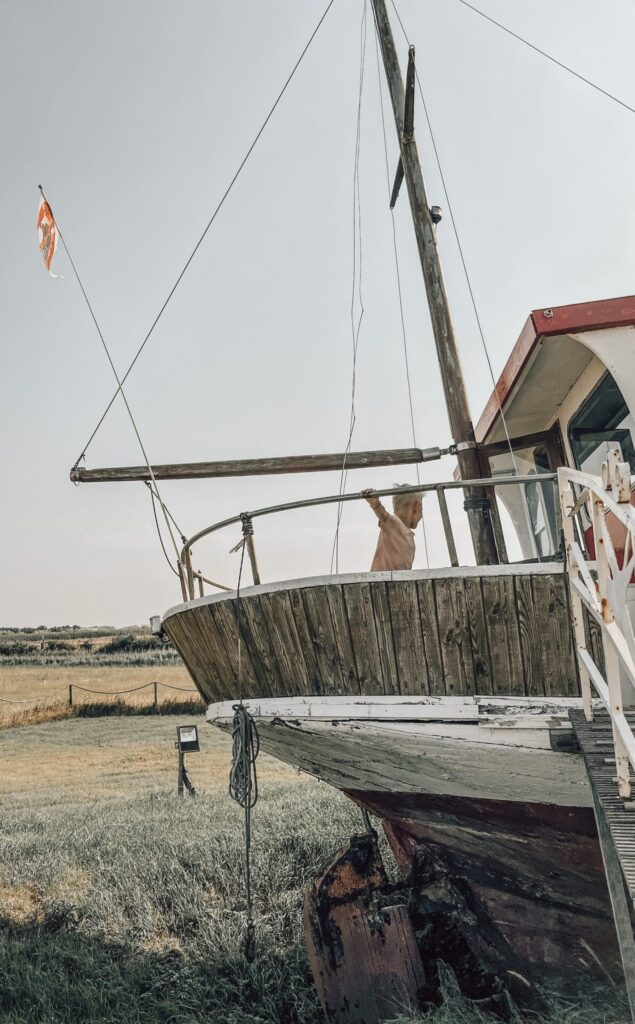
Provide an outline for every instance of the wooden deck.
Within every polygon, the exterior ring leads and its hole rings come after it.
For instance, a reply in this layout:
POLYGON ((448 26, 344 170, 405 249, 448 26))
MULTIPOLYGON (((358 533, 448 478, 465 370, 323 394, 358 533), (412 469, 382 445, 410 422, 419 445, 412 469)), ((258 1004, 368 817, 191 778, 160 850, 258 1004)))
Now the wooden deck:
POLYGON ((327 576, 242 589, 239 602, 235 593, 208 596, 171 608, 164 617, 164 627, 183 659, 206 702, 242 697, 311 695, 472 694, 575 696, 580 692, 572 644, 567 585, 560 564, 542 564, 327 576), (240 680, 238 664, 239 614, 242 634, 240 680))

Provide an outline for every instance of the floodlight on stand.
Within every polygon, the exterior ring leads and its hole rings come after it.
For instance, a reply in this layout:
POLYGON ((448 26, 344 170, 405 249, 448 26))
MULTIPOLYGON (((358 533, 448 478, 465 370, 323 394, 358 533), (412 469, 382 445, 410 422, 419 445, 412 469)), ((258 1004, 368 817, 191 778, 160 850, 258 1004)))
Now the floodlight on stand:
POLYGON ((160 615, 150 616, 150 624, 151 634, 159 639, 162 643, 167 644, 171 642, 169 637, 163 629, 163 622, 160 615))
POLYGON ((199 745, 197 725, 177 726, 177 741, 179 749, 183 752, 188 752, 199 751, 199 745))
POLYGON ((200 750, 198 735, 198 730, 196 725, 183 725, 177 727, 177 738, 175 743, 178 753, 178 786, 177 791, 179 796, 183 797, 185 788, 191 796, 196 796, 197 792, 188 775, 185 760, 186 753, 197 752, 200 750))

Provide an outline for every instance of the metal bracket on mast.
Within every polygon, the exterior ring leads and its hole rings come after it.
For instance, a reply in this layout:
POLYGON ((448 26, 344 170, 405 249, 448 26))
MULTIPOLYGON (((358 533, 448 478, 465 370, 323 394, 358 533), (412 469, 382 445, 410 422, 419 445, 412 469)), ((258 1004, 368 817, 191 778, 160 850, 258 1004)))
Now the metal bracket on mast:
MULTIPOLYGON (((408 56, 408 64, 406 80, 404 106, 403 141, 407 143, 412 142, 414 138, 414 111, 415 89, 415 47, 410 45, 408 56)), ((400 156, 390 200, 390 209, 392 210, 396 203, 404 176, 404 171, 402 159, 400 156)))

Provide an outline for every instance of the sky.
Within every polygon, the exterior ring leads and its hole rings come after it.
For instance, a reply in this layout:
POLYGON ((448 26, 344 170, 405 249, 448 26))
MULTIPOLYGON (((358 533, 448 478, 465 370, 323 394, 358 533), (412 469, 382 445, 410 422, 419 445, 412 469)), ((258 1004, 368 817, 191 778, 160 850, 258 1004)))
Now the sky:
MULTIPOLYGON (((53 268, 62 278, 47 276, 38 249, 35 226, 40 182, 47 193, 117 367, 126 370, 326 5, 325 0, 118 0, 89 4, 74 0, 0 0, 0 130, 2 139, 0 289, 2 491, 0 501, 0 625, 139 623, 179 602, 179 586, 161 552, 144 484, 71 485, 68 474, 115 389, 111 371, 66 255, 60 249, 53 268)), ((126 391, 150 459, 156 463, 342 451, 346 447, 351 404, 354 174, 363 0, 337 0, 129 377, 126 391)), ((494 373, 499 373, 531 309, 627 294, 635 291, 635 116, 494 27, 456 0, 396 0, 411 40, 494 373)), ((375 42, 369 19, 364 61, 359 154, 362 319, 357 362, 353 450, 413 445, 387 187, 375 42)), ((475 0, 476 6, 635 107, 635 9, 630 1, 475 0)), ((394 213, 417 446, 448 445, 450 435, 405 189, 394 213)), ((160 492, 186 535, 246 509, 338 492, 339 474, 162 483, 160 492)), ((255 537, 264 581, 329 573, 336 509, 329 507, 258 520, 255 537)), ((475 422, 493 385, 447 213, 437 235, 475 422)), ((138 445, 120 397, 85 455, 87 467, 140 464, 138 445)), ((364 571, 372 560, 377 528, 365 503, 344 507, 340 536, 339 571, 364 571)), ((196 547, 195 566, 232 587, 238 578, 235 527, 196 547)), ((448 208, 418 96, 416 130, 430 202, 448 208)), ((414 467, 350 472, 346 489, 417 482, 414 467)), ((438 511, 425 499, 429 564, 447 564, 438 511)), ((460 557, 472 558, 458 496, 452 497, 460 557)), ((422 467, 424 481, 451 479, 455 462, 449 458, 422 467)), ((397 163, 396 136, 388 118, 387 143, 391 178, 397 163)), ((408 49, 391 10, 403 64, 408 49)), ((421 534, 415 566, 427 564, 421 534)))

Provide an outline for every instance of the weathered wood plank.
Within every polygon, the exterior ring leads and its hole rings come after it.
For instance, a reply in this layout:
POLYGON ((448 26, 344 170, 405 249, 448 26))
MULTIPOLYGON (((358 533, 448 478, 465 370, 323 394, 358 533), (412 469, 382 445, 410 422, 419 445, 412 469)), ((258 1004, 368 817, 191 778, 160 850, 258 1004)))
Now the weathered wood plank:
POLYGON ((262 679, 271 696, 279 696, 283 694, 283 688, 276 655, 272 646, 265 614, 262 609, 258 596, 241 597, 241 606, 245 631, 250 633, 253 645, 252 653, 257 675, 262 679))
POLYGON ((327 593, 327 599, 331 616, 335 644, 337 652, 342 680, 343 694, 358 694, 362 691, 353 649, 343 592, 340 585, 328 585, 325 589, 327 593))
MULTIPOLYGON (((323 667, 321 657, 322 649, 321 638, 324 634, 324 628, 320 622, 315 634, 305 608, 305 604, 303 592, 298 590, 288 592, 296 628, 305 662, 309 686, 309 693, 316 694, 325 694, 334 692, 330 686, 329 671, 333 671, 332 665, 327 665, 327 679, 323 675, 323 667)), ((329 608, 324 601, 328 621, 328 629, 332 630, 329 608)))
POLYGON ((492 670, 482 592, 479 578, 466 578, 463 582, 473 661, 474 681, 474 689, 477 694, 492 694, 492 670))
POLYGON ((416 586, 414 582, 390 582, 386 584, 392 627, 396 663, 401 694, 426 694, 430 692, 424 642, 421 624, 416 586))
POLYGON ((224 642, 224 646, 229 662, 233 666, 236 677, 237 698, 247 696, 249 692, 259 685, 248 646, 243 637, 241 645, 240 671, 238 665, 238 654, 239 632, 233 599, 224 602, 208 606, 217 628, 219 636, 224 642))
POLYGON ((229 700, 235 696, 235 690, 233 686, 233 676, 225 674, 221 669, 223 654, 221 652, 219 661, 219 643, 214 632, 209 630, 206 622, 201 615, 195 615, 192 625, 192 629, 187 631, 196 647, 197 654, 202 663, 203 675, 209 688, 214 692, 223 693, 229 700))
POLYGON ((212 652, 208 656, 213 659, 222 682, 222 689, 229 699, 236 698, 238 691, 238 682, 236 673, 235 652, 228 652, 225 634, 220 634, 214 617, 207 607, 202 607, 196 611, 200 633, 208 638, 208 651, 212 652))
POLYGON ((421 630, 425 652, 427 671, 427 680, 430 693, 441 695, 446 693, 439 629, 437 620, 434 584, 432 580, 418 580, 417 585, 417 592, 421 630))
MULTIPOLYGON (((319 679, 320 693, 331 695, 345 695, 351 692, 347 677, 345 682, 342 672, 341 658, 335 640, 335 635, 328 598, 325 588, 311 588, 306 590, 296 592, 303 608, 308 632, 319 679)), ((292 600, 296 621, 299 614, 292 594, 292 600)), ((356 683, 352 692, 359 692, 356 683)))
POLYGON ((564 694, 572 696, 578 692, 578 688, 564 579, 562 575, 532 579, 532 590, 534 597, 535 616, 540 639, 540 653, 546 694, 551 696, 564 694))
POLYGON ((266 615, 272 646, 276 656, 284 690, 284 695, 311 693, 309 679, 288 593, 279 592, 273 594, 261 595, 260 600, 266 615))
POLYGON ((371 596, 378 646, 384 690, 385 694, 398 694, 400 690, 395 654, 391 617, 385 583, 381 582, 371 587, 371 596))
POLYGON ((447 693, 475 693, 473 657, 463 580, 442 580, 435 582, 435 592, 441 649, 447 693))
POLYGON ((361 693, 380 694, 385 692, 382 665, 378 645, 371 594, 371 583, 343 585, 343 591, 352 644, 361 693))
POLYGON ((169 622, 169 635, 174 645, 181 655, 192 679, 203 698, 207 702, 218 700, 220 695, 228 696, 220 680, 209 669, 205 659, 201 655, 195 637, 193 640, 190 628, 192 619, 190 616, 184 624, 182 616, 172 616, 169 622))
POLYGON ((481 580, 492 667, 492 692, 513 695, 525 695, 525 685, 513 582, 509 576, 500 576, 481 580))
POLYGON ((540 696, 545 695, 545 683, 542 671, 542 665, 540 651, 541 640, 535 615, 534 600, 530 577, 525 576, 515 579, 516 611, 518 621, 522 664, 525 678, 525 691, 528 696, 540 696))

